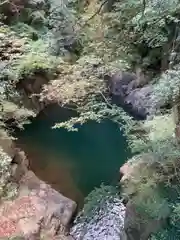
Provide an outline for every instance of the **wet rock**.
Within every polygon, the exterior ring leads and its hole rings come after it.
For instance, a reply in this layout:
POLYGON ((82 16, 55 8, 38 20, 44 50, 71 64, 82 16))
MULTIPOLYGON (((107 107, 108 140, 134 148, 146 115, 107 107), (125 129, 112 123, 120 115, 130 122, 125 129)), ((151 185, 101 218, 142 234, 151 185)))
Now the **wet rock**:
POLYGON ((26 78, 26 81, 19 81, 17 84, 17 88, 21 93, 23 100, 23 105, 28 109, 33 109, 33 110, 36 114, 43 110, 47 104, 45 101, 41 101, 40 98, 40 97, 38 94, 42 91, 43 85, 47 84, 49 81, 49 79, 45 76, 40 74, 36 74, 32 76, 31 76, 28 78, 26 78))
MULTIPOLYGON (((48 185, 40 180, 29 170, 23 177, 20 182, 19 193, 18 197, 12 201, 6 201, 0 205, 0 223, 5 222, 2 225, 5 230, 4 236, 11 236, 17 233, 21 233, 26 239, 30 240, 34 240, 39 239, 42 234, 50 237, 46 239, 52 239, 60 234, 65 236, 68 232, 69 224, 76 208, 76 203, 60 194, 54 190, 48 185), (6 229, 5 226, 8 227, 12 225, 11 229, 6 229), (23 192, 24 188, 27 190, 23 192)), ((1 234, 1 227, 0 230, 0 237, 4 235, 1 234)))
POLYGON ((35 174, 28 170, 28 161, 24 153, 14 148, 14 144, 12 147, 12 141, 8 138, 9 142, 3 140, 2 142, 6 148, 4 149, 12 155, 11 170, 11 182, 18 182, 18 193, 16 198, 4 200, 0 205, 0 237, 24 236, 28 240, 39 240, 41 235, 46 236, 48 240, 59 235, 61 235, 63 240, 70 240, 71 238, 64 236, 68 234, 69 224, 76 208, 76 203, 73 201, 65 197, 61 194, 53 189, 48 185, 44 182, 37 178, 35 174))
POLYGON ((51 235, 55 235, 60 231, 65 231, 69 224, 76 208, 76 203, 73 201, 65 197, 53 189, 48 185, 36 177, 35 174, 30 171, 28 171, 21 181, 21 184, 24 185, 29 188, 29 197, 32 197, 34 206, 37 210, 38 218, 42 218, 43 220, 43 224, 44 228, 53 234, 51 235))
POLYGON ((122 185, 126 183, 124 182, 130 181, 134 178, 133 177, 139 174, 140 169, 143 169, 144 165, 146 165, 146 163, 142 160, 138 159, 137 161, 133 160, 135 161, 129 161, 131 160, 128 161, 124 164, 123 165, 120 169, 120 174, 121 178, 120 181, 122 185))
POLYGON ((123 101, 123 99, 128 93, 128 88, 129 84, 131 84, 137 78, 135 74, 127 72, 119 71, 113 75, 111 76, 105 75, 104 78, 107 82, 107 84, 109 88, 110 92, 114 98, 117 97, 117 101, 123 101))
POLYGON ((11 180, 14 182, 19 183, 22 178, 26 172, 28 172, 29 161, 28 160, 24 152, 17 148, 14 148, 14 157, 12 158, 11 169, 11 180))

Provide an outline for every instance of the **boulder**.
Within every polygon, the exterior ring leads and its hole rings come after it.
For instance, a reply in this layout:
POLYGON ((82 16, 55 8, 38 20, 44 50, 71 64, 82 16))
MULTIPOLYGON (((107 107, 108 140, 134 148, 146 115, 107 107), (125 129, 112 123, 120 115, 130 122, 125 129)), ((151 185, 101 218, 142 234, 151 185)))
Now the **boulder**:
POLYGON ((12 181, 18 183, 21 179, 22 177, 25 173, 23 166, 22 168, 21 165, 16 164, 12 164, 11 167, 11 177, 12 181))
POLYGON ((69 238, 64 236, 68 235, 69 224, 75 211, 76 207, 76 203, 73 201, 65 197, 61 194, 53 189, 48 185, 44 182, 38 179, 33 172, 27 171, 21 179, 19 183, 19 193, 17 198, 10 201, 4 201, 0 206, 0 222, 3 224, 0 228, 0 237, 7 236, 14 236, 14 234, 18 234, 25 237, 25 239, 34 240, 40 239, 41 236, 47 236, 47 239, 54 239, 54 237, 61 235, 64 240, 69 238))
POLYGON ((86 222, 87 218, 82 221, 77 221, 70 231, 71 235, 77 240, 105 240, 103 239, 110 240, 127 240, 124 228, 125 206, 124 206, 119 198, 113 198, 115 199, 110 199, 106 201, 103 205, 101 204, 99 211, 94 214, 90 217, 90 221, 86 222))
POLYGON ((0 133, 0 145, 6 154, 7 153, 10 157, 14 157, 15 153, 15 145, 12 140, 10 136, 5 131, 1 130, 0 133))
POLYGON ((32 219, 27 218, 23 218, 19 220, 18 226, 20 230, 25 238, 26 239, 35 240, 40 239, 40 224, 37 223, 39 222, 34 221, 33 217, 32 219))
POLYGON ((132 73, 120 71, 111 76, 104 76, 104 78, 107 82, 107 83, 111 97, 113 103, 119 106, 121 106, 129 113, 135 117, 139 119, 144 119, 150 114, 158 108, 164 105, 164 103, 155 103, 153 100, 153 86, 149 84, 147 84, 147 81, 144 76, 145 80, 141 80, 143 81, 139 83, 138 84, 137 77, 134 73, 132 73))
POLYGON ((155 233, 163 227, 167 222, 167 218, 158 219, 154 219, 143 221, 140 215, 136 210, 135 206, 130 202, 128 202, 126 206, 126 211, 124 223, 124 226, 127 237, 127 240, 148 240, 151 234, 154 233, 155 233))
POLYGON ((131 84, 137 78, 135 74, 133 73, 125 72, 121 71, 119 71, 114 74, 114 75, 111 76, 105 75, 104 78, 107 82, 107 84, 109 88, 111 94, 115 97, 115 96, 119 97, 119 100, 124 98, 128 93, 128 88, 129 84, 131 84))
POLYGON ((144 118, 148 115, 153 111, 153 107, 155 109, 156 106, 154 106, 153 100, 152 98, 153 90, 152 86, 148 85, 142 88, 138 88, 131 91, 124 99, 124 103, 128 105, 131 108, 132 112, 141 117, 144 118))
POLYGON ((21 180, 20 184, 25 186, 28 187, 29 191, 29 197, 32 197, 34 206, 37 209, 38 219, 42 219, 44 228, 45 228, 47 232, 51 233, 53 236, 57 234, 61 231, 66 232, 67 229, 74 213, 76 209, 76 203, 73 201, 65 197, 61 194, 51 188, 51 186, 38 179, 34 173, 30 171, 28 171, 21 180))
MULTIPOLYGON (((124 192, 128 194, 128 198, 123 200, 126 200, 126 211, 124 221, 124 229, 126 233, 127 237, 127 240, 148 240, 151 234, 156 232, 160 229, 166 224, 168 216, 169 216, 169 210, 163 212, 165 214, 157 219, 142 215, 142 213, 138 212, 137 208, 133 202, 133 196, 138 195, 138 192, 137 187, 135 183, 136 183, 137 175, 138 177, 141 173, 141 172, 145 171, 145 168, 151 169, 149 164, 147 165, 149 161, 147 159, 148 159, 148 155, 147 153, 146 157, 147 162, 142 159, 135 159, 139 157, 137 156, 135 157, 124 164, 120 169, 121 180, 120 181, 122 188, 122 192, 124 192)), ((152 190, 153 194, 155 194, 155 190, 153 188, 152 190)))

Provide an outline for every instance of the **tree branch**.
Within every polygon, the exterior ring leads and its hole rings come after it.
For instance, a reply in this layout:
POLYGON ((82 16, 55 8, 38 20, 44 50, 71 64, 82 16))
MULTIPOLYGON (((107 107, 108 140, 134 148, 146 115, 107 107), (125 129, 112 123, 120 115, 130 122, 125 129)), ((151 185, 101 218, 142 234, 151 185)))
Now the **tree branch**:
POLYGON ((1 6, 10 1, 8 0, 6 0, 2 2, 1 1, 0 6, 1 6))
POLYGON ((82 27, 83 27, 90 21, 98 14, 101 12, 102 8, 108 1, 109 0, 105 0, 100 6, 96 12, 84 23, 82 27))

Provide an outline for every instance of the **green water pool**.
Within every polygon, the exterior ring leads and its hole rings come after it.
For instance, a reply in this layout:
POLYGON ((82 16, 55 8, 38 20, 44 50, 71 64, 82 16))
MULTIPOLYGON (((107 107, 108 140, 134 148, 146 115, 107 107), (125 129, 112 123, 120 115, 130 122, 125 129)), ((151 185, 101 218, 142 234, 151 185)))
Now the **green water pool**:
POLYGON ((108 184, 117 184, 119 180, 119 168, 127 159, 130 155, 127 146, 126 140, 118 126, 110 121, 105 121, 101 123, 89 122, 82 126, 80 126, 78 132, 69 132, 64 129, 50 129, 57 122, 67 119, 71 113, 64 109, 50 107, 42 113, 28 125, 26 125, 24 131, 19 131, 15 134, 18 138, 17 143, 27 154, 30 162, 31 169, 43 180, 44 180, 66 196, 78 202, 82 202, 85 196, 96 187, 99 187, 101 183, 108 184))

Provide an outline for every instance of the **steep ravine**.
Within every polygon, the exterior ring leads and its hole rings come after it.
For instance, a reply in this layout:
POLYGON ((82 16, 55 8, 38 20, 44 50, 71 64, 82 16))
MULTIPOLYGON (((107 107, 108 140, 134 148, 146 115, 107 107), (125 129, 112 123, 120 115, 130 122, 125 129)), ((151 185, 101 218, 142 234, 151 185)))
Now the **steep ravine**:
MULTIPOLYGON (((24 103, 26 107, 33 108, 38 112, 42 111, 37 120, 25 128, 25 131, 17 134, 18 138, 18 146, 25 150, 29 158, 30 168, 43 180, 47 182, 58 191, 77 202, 80 209, 83 205, 84 197, 95 187, 99 187, 102 182, 110 185, 113 181, 109 179, 115 177, 115 183, 118 183, 119 177, 119 170, 120 164, 127 160, 129 152, 125 153, 127 148, 124 137, 119 133, 119 129, 109 123, 101 124, 91 124, 79 129, 80 133, 69 133, 64 130, 52 130, 51 128, 56 122, 65 120, 74 114, 70 111, 63 109, 58 106, 53 106, 49 108, 44 108, 45 104, 39 102, 38 97, 28 98, 35 93, 40 93, 43 84, 48 82, 41 76, 36 76, 33 80, 24 82, 25 85, 18 85, 24 97, 24 103), (94 132, 100 132, 94 139, 94 132)), ((96 212, 92 211, 93 216, 90 222, 76 222, 71 231, 71 235, 78 240, 82 239, 87 240, 102 239, 105 237, 112 240, 120 239, 125 240, 126 236, 124 230, 125 207, 117 195, 114 199, 112 197, 106 199, 106 203, 100 204, 99 208, 96 212)), ((98 201, 101 202, 101 196, 98 201)))
POLYGON ((64 129, 52 129, 52 127, 56 122, 60 122, 67 119, 71 112, 58 106, 53 105, 48 107, 33 120, 31 124, 25 126, 24 131, 17 131, 17 143, 26 153, 29 159, 31 168, 40 178, 49 183, 57 190, 80 204, 82 204, 84 197, 88 195, 95 187, 99 187, 101 183, 110 185, 119 183, 119 167, 127 160, 130 155, 125 138, 117 125, 109 121, 104 121, 99 124, 92 121, 80 126, 78 132, 69 132, 64 129), (94 134, 96 131, 96 137, 94 134))
POLYGON ((29 162, 23 151, 19 150, 8 136, 3 135, 0 138, 1 145, 6 153, 10 156, 12 160, 10 168, 11 177, 11 181, 17 189, 17 195, 11 200, 4 200, 0 206, 0 220, 1 224, 0 229, 0 236, 5 237, 22 236, 22 239, 52 239, 56 236, 60 237, 57 239, 71 239, 64 236, 67 235, 69 225, 76 208, 76 203, 54 190, 48 185, 35 176, 35 175, 29 168, 29 162))
MULTIPOLYGON (((39 236, 45 233, 46 236, 60 236, 56 239, 61 239, 60 234, 65 239, 65 234, 68 235, 70 223, 74 214, 76 206, 75 202, 61 195, 60 193, 77 201, 82 203, 84 196, 78 195, 76 190, 72 188, 67 189, 63 187, 62 182, 66 182, 67 178, 61 178, 61 183, 51 181, 49 174, 47 169, 46 174, 39 174, 43 161, 39 166, 38 171, 37 157, 33 160, 31 153, 28 149, 28 142, 31 142, 30 146, 34 150, 39 147, 44 148, 45 157, 47 151, 51 146, 50 141, 54 147, 52 135, 54 130, 49 129, 58 119, 56 117, 51 123, 45 126, 47 130, 43 127, 43 122, 45 117, 53 118, 53 112, 44 111, 42 118, 38 125, 33 130, 35 134, 33 138, 27 131, 27 138, 19 135, 18 146, 26 151, 30 161, 26 160, 13 160, 13 177, 19 185, 19 199, 13 202, 18 209, 18 203, 26 199, 31 202, 28 207, 30 214, 26 217, 28 231, 22 234, 26 236, 39 236), (60 192, 59 194, 48 185, 37 178, 28 168, 32 169, 40 178, 48 183, 53 187, 60 192), (51 131, 51 135, 45 135, 45 131, 51 131), (30 213, 36 209, 37 214, 30 213), (43 145, 45 139, 46 145, 43 145), (45 212, 44 210, 51 208, 45 212), (68 191, 71 192, 68 196, 68 191)), ((95 239, 100 240, 104 238, 114 240, 147 240, 149 233, 141 239, 142 231, 146 233, 146 227, 140 228, 136 226, 131 226, 131 222, 128 223, 130 217, 124 205, 117 196, 115 197, 107 197, 105 202, 99 205, 98 209, 95 213, 92 209, 92 216, 91 221, 80 222, 76 220, 70 232, 74 239, 81 240, 91 240, 95 239), (126 226, 127 236, 124 230, 124 219, 126 226)), ((106 180, 114 175, 117 183, 120 178, 119 168, 128 158, 128 154, 125 158, 124 153, 126 148, 124 139, 124 143, 114 136, 115 132, 119 135, 119 129, 114 128, 114 134, 112 134, 108 124, 100 131, 98 129, 100 125, 98 125, 90 130, 93 135, 93 131, 99 132, 98 136, 102 136, 102 139, 96 137, 95 146, 102 143, 101 153, 105 152, 105 155, 99 155, 96 160, 96 152, 93 156, 91 149, 89 153, 86 148, 82 147, 86 139, 81 139, 79 146, 78 143, 78 133, 74 133, 74 137, 64 142, 65 146, 68 147, 68 141, 72 141, 71 145, 75 144, 76 149, 86 150, 84 153, 89 157, 87 161, 86 156, 82 160, 90 165, 84 165, 87 173, 83 168, 85 181, 81 177, 81 173, 79 172, 80 182, 83 182, 84 187, 96 179, 93 175, 96 172, 102 173, 106 167, 105 175, 99 175, 99 180, 94 182, 85 193, 85 197, 94 187, 98 187, 103 182, 111 185, 111 181, 106 180), (90 171, 92 171, 91 175, 86 174, 90 171), (113 167, 113 162, 117 163, 113 167)), ((37 113, 43 110, 46 104, 39 102, 38 97, 33 100, 29 98, 31 94, 40 92, 43 84, 48 83, 39 77, 31 81, 28 86, 20 86, 24 96, 24 106, 35 109, 37 113)), ((16 219, 17 223, 17 233, 23 232, 21 226, 25 224, 18 221, 21 219, 16 219)), ((54 114, 57 116, 59 111, 61 117, 63 115, 59 108, 55 108, 54 114)), ((59 132, 62 137, 57 148, 63 145, 63 132, 59 132)), ((42 160, 49 160, 49 167, 53 162, 53 158, 43 158, 42 154, 42 160)), ((74 179, 72 178, 70 183, 71 187, 74 179)), ((26 127, 31 129, 33 124, 26 127)), ((56 169, 60 169, 62 162, 61 163, 56 169)), ((91 145, 93 137, 88 144, 91 145)), ((128 170, 122 173, 126 175, 128 170)), ((97 201, 101 203, 101 197, 97 201)), ((57 159, 62 157, 57 155, 57 159)), ((58 178, 53 180, 57 182, 58 178)), ((72 175, 67 172, 70 177, 72 175)), ((60 140, 56 139, 57 143, 60 140)), ((71 239, 70 236, 66 239, 71 239)), ((81 185, 81 191, 83 189, 81 185)), ((65 113, 65 118, 67 117, 65 113)), ((61 119, 61 121, 66 119, 61 119)))
MULTIPOLYGON (((68 117, 68 112, 58 106, 51 106, 45 109, 31 124, 26 126, 24 131, 18 133, 18 146, 25 150, 30 161, 30 167, 36 174, 39 177, 61 193, 77 202, 79 208, 83 208, 83 199, 96 187, 100 187, 100 183, 111 184, 118 184, 119 178, 119 165, 125 162, 129 155, 125 139, 117 126, 107 121, 101 124, 90 122, 81 127, 78 132, 68 132, 62 129, 58 130, 52 130, 51 127, 55 122, 64 120, 68 117), (96 131, 96 137, 93 136, 96 131)), ((124 236, 123 229, 123 221, 125 213, 125 208, 117 195, 116 198, 108 197, 106 202, 99 206, 99 210, 92 212, 93 218, 91 222, 86 224, 87 232, 82 239, 101 239, 105 236, 109 236, 109 239, 121 239, 120 236, 124 236), (97 220, 99 225, 97 229, 97 220)), ((71 233, 76 240, 81 239, 78 234, 82 235, 82 226, 78 224, 73 227, 71 233)), ((101 201, 101 196, 98 197, 98 201, 101 201)))

